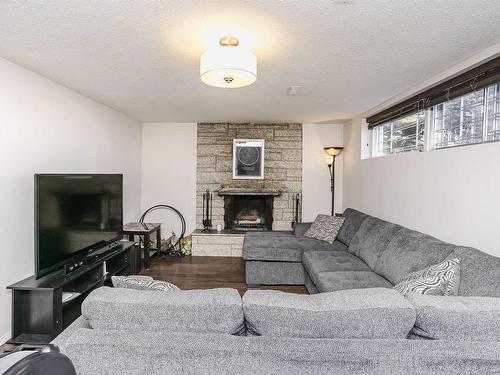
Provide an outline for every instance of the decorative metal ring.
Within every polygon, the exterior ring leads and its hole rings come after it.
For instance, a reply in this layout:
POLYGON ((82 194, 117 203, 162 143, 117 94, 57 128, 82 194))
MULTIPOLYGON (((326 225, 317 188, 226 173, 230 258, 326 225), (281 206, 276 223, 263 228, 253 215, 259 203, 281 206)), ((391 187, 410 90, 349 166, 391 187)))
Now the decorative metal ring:
MULTIPOLYGON (((185 219, 181 213, 175 208, 171 206, 163 204, 159 204, 154 206, 153 206, 146 210, 141 216, 139 220, 140 223, 144 223, 144 218, 145 220, 146 215, 152 211, 160 209, 167 209, 171 210, 175 212, 179 218, 181 222, 181 233, 179 236, 177 241, 171 248, 175 249, 177 245, 179 245, 180 242, 183 238, 186 231, 186 223, 185 219)), ((161 253, 161 244, 157 244, 158 248, 161 253)))

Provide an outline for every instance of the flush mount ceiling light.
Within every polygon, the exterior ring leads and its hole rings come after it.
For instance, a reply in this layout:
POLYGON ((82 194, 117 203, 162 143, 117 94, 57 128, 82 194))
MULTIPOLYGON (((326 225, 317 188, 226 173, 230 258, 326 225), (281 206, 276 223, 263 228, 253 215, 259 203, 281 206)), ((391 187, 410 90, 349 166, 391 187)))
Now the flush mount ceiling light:
POLYGON ((224 88, 233 88, 244 87, 250 85, 256 81, 257 73, 257 60, 255 55, 250 51, 241 47, 237 38, 233 37, 224 37, 220 39, 218 47, 206 51, 201 55, 200 62, 200 77, 203 82, 212 86, 224 88))

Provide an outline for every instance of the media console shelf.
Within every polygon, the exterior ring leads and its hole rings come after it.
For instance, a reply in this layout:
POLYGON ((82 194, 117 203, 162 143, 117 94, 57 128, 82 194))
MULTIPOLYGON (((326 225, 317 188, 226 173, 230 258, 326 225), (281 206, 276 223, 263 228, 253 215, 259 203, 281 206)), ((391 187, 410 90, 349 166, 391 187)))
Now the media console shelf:
POLYGON ((65 274, 63 270, 54 272, 37 280, 34 275, 7 287, 12 290, 12 333, 13 337, 8 343, 19 344, 25 343, 36 344, 48 343, 64 330, 68 326, 81 314, 81 305, 86 296, 93 290, 110 282, 111 275, 129 275, 137 272, 137 253, 133 242, 125 241, 119 241, 117 246, 97 260, 85 265, 69 274, 65 274), (77 293, 77 294, 63 301, 63 293, 77 293))

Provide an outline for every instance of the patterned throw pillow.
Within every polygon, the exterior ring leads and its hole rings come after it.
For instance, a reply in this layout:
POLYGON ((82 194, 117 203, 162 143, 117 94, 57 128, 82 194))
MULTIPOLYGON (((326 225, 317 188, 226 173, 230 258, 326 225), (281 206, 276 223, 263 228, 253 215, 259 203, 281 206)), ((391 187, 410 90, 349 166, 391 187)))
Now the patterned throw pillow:
POLYGON ((181 291, 178 287, 171 283, 163 281, 151 279, 153 278, 146 276, 131 275, 133 276, 112 276, 112 283, 114 287, 120 288, 124 288, 142 290, 157 290, 170 292, 173 291, 181 291))
POLYGON ((345 219, 344 217, 338 217, 321 214, 319 214, 314 221, 309 229, 305 232, 304 237, 314 238, 320 240, 326 241, 332 244, 336 238, 339 231, 345 219))
POLYGON ((410 292, 415 292, 428 295, 449 296, 456 296, 458 292, 458 288, 460 281, 460 260, 457 258, 446 260, 438 264, 432 265, 425 269, 411 273, 402 279, 394 288, 403 294, 410 292))

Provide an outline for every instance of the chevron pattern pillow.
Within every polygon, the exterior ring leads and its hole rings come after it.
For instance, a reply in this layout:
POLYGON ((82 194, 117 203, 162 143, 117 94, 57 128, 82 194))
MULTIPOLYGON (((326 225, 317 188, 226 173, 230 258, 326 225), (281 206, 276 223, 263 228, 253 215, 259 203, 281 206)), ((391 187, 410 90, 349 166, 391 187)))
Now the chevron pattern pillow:
POLYGON ((112 276, 111 280, 114 287, 120 288, 124 288, 142 290, 157 290, 169 292, 174 291, 180 291, 180 289, 175 285, 171 283, 163 281, 151 279, 153 278, 146 276, 131 275, 133 276, 112 276))
POLYGON ((314 221, 309 229, 304 233, 304 237, 314 238, 320 240, 326 241, 332 244, 336 238, 339 231, 345 219, 344 217, 338 217, 321 214, 319 214, 314 221))
POLYGON ((410 292, 415 292, 428 295, 451 296, 456 296, 458 293, 458 288, 460 281, 460 261, 457 257, 453 259, 448 259, 438 264, 432 265, 427 268, 409 274, 400 281, 394 288, 403 294, 410 292))

